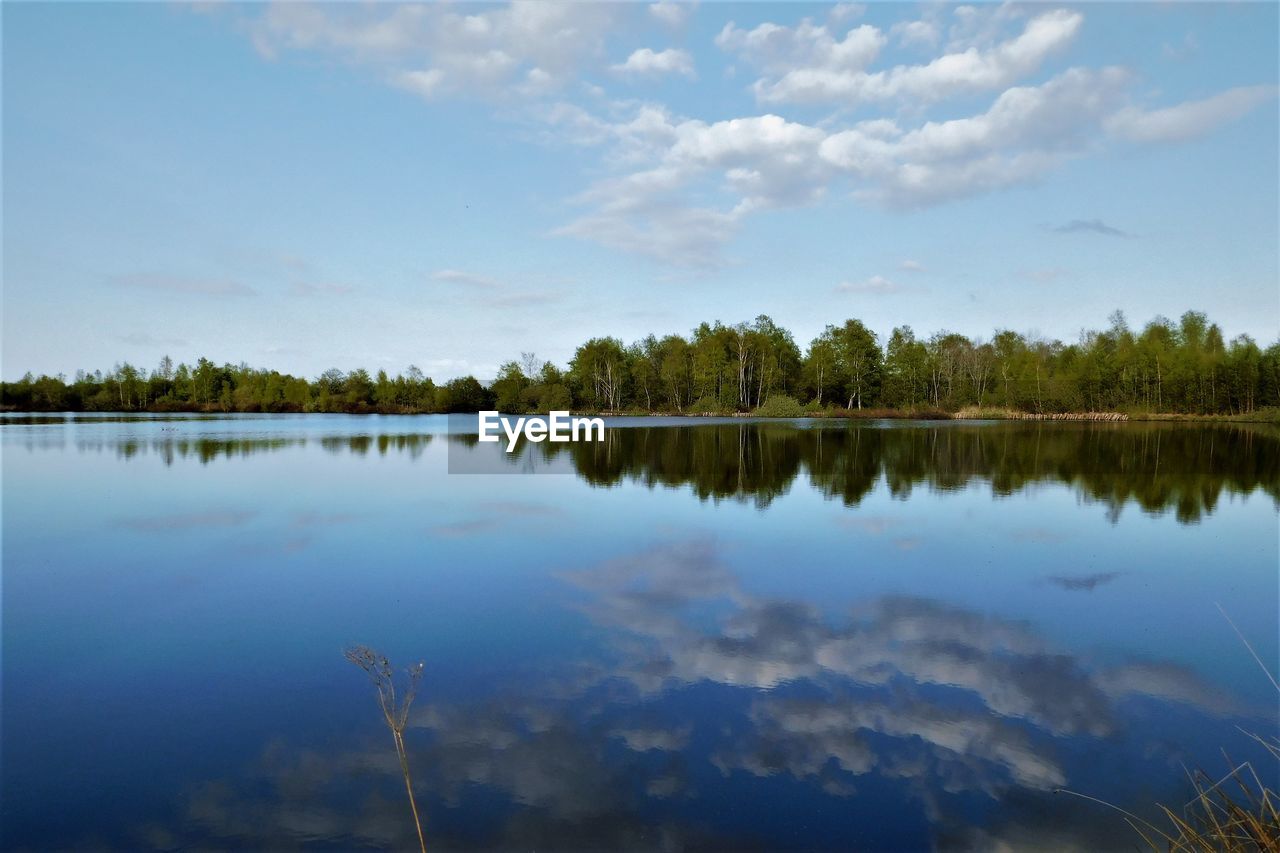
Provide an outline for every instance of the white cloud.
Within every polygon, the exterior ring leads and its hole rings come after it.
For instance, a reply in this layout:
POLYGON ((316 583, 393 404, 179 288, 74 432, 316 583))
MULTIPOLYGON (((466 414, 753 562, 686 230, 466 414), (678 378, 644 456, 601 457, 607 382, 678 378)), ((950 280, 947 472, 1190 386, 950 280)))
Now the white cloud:
POLYGON ((1023 25, 1029 12, 1036 9, 1035 4, 993 3, 979 3, 939 8, 935 7, 927 12, 925 17, 936 22, 942 28, 946 29, 947 36, 944 49, 946 53, 960 53, 972 48, 985 49, 1006 38, 1013 27, 1023 25), (946 23, 946 11, 950 8, 950 27, 946 23))
MULTIPOLYGON (((837 42, 824 27, 816 27, 806 19, 793 29, 766 22, 747 33, 728 24, 717 39, 718 45, 763 68, 767 74, 752 85, 757 99, 766 103, 835 101, 850 103, 908 98, 930 103, 959 93, 1000 89, 1037 70, 1047 58, 1067 46, 1076 35, 1084 18, 1078 11, 1056 10, 1036 15, 1016 37, 982 48, 975 45, 940 56, 923 65, 901 65, 872 73, 867 69, 887 39, 877 28, 862 24, 837 42)), ((926 22, 916 22, 898 34, 918 38, 931 37, 926 22)))
POLYGON ((924 272, 926 268, 921 262, 911 259, 906 259, 901 262, 900 267, 902 270, 910 272, 924 272))
POLYGON ((656 52, 649 48, 641 48, 632 52, 625 62, 611 66, 613 72, 626 76, 658 76, 668 74, 678 74, 691 78, 696 78, 692 56, 686 51, 678 49, 668 49, 656 52))
POLYGON ((890 207, 918 206, 1035 180, 1068 159, 1087 150, 1096 135, 1098 123, 1120 105, 1129 75, 1120 69, 1071 69, 1040 86, 1011 88, 1000 95, 986 112, 964 118, 926 123, 910 131, 902 131, 892 122, 859 125, 830 135, 822 144, 822 157, 867 182, 862 195, 890 207))
POLYGON ((636 106, 633 114, 612 121, 563 105, 554 121, 574 129, 580 143, 610 146, 625 173, 599 180, 574 200, 590 211, 556 231, 686 266, 712 266, 722 262, 718 252, 733 239, 745 217, 757 211, 818 204, 834 186, 846 186, 856 199, 890 209, 920 207, 1039 181, 1070 160, 1101 150, 1111 134, 1148 142, 1165 142, 1238 116, 1275 92, 1269 87, 1233 90, 1215 98, 1147 112, 1132 106, 1131 73, 1120 67, 1069 69, 1039 85, 1007 88, 984 111, 964 117, 909 125, 892 118, 867 119, 846 127, 806 124, 770 114, 709 123, 676 117, 651 105, 636 106))
POLYGON ((558 88, 559 84, 553 75, 541 68, 535 67, 528 70, 525 75, 523 84, 517 88, 525 96, 535 97, 553 92, 558 88))
POLYGON ((864 280, 843 282, 834 289, 839 293, 851 293, 881 295, 886 295, 899 292, 903 289, 902 285, 896 283, 880 275, 874 275, 864 280))
POLYGON ((1121 110, 1109 118, 1105 126, 1110 133, 1132 141, 1145 143, 1181 141, 1203 135, 1228 122, 1238 119, 1263 102, 1276 99, 1277 89, 1273 86, 1251 86, 1234 88, 1201 100, 1190 101, 1170 107, 1152 110, 1131 107, 1121 110))
POLYGON ((395 76, 394 80, 403 87, 425 98, 432 98, 441 92, 444 84, 444 73, 438 69, 429 69, 427 70, 405 71, 395 76))
POLYGON ((838 39, 827 26, 814 24, 810 19, 805 19, 793 28, 766 22, 750 30, 739 29, 730 21, 714 40, 722 50, 738 54, 743 59, 767 70, 785 74, 791 68, 820 68, 836 72, 851 72, 864 68, 876 58, 887 39, 878 29, 869 25, 862 25, 848 31, 843 38, 838 39))
POLYGON ((691 728, 687 727, 672 730, 650 727, 621 728, 610 732, 611 736, 621 739, 629 750, 638 752, 655 751, 677 752, 684 749, 688 744, 691 728))
POLYGON ((828 13, 828 20, 833 23, 840 23, 844 21, 858 18, 865 14, 867 7, 865 3, 842 2, 833 5, 828 13))
MULTIPOLYGON (((548 144, 566 143, 578 146, 600 146, 607 161, 614 166, 626 166, 653 161, 675 142, 676 134, 675 123, 669 113, 661 106, 648 104, 632 105, 632 111, 613 120, 592 113, 578 105, 566 102, 556 102, 534 112, 532 117, 545 128, 542 137, 548 144)), ((616 105, 607 104, 605 108, 613 110, 616 105)))
POLYGON ((571 236, 683 266, 715 266, 747 217, 759 211, 819 204, 836 195, 888 209, 921 207, 1041 181, 1070 160, 1098 152, 1118 140, 1152 144, 1184 140, 1235 119, 1277 94, 1272 86, 1241 87, 1194 101, 1151 109, 1132 93, 1133 74, 1122 68, 1069 68, 1035 84, 1018 84, 1071 44, 1083 26, 1083 13, 1069 9, 1028 10, 1017 5, 933 7, 885 29, 855 22, 861 7, 835 7, 823 18, 741 28, 731 21, 716 35, 716 45, 759 73, 750 88, 772 111, 711 121, 677 115, 661 104, 612 99, 606 89, 578 77, 585 66, 625 79, 674 75, 696 78, 693 57, 684 49, 633 48, 620 63, 606 64, 605 37, 639 14, 673 27, 685 23, 691 6, 665 1, 637 7, 518 2, 497 8, 352 4, 272 6, 251 20, 250 31, 264 56, 306 50, 374 70, 386 81, 427 99, 462 96, 533 101, 505 115, 532 121, 533 137, 545 143, 597 149, 593 182, 569 200, 579 213, 549 233, 571 236), (843 109, 811 124, 786 114, 788 104, 809 102, 861 108, 852 123, 843 109), (928 61, 875 68, 888 42, 931 50, 928 61), (948 100, 994 92, 985 111, 948 100))
POLYGON ((567 82, 585 60, 603 55, 603 35, 613 27, 619 11, 606 4, 557 4, 519 0, 501 8, 476 11, 464 6, 401 4, 328 4, 286 3, 272 4, 247 24, 255 45, 262 55, 273 58, 290 51, 323 52, 350 63, 375 67, 393 83, 428 98, 456 95, 495 98, 525 93, 530 85, 544 90, 567 82))
POLYGON ((663 2, 651 3, 648 7, 649 14, 665 25, 673 28, 681 26, 690 16, 697 4, 691 2, 672 2, 672 0, 663 0, 663 2))
MULTIPOLYGON (((626 153, 617 162, 634 167, 622 175, 601 179, 574 200, 591 211, 555 231, 682 265, 703 266, 720 264, 719 250, 733 239, 745 217, 756 211, 810 205, 823 200, 833 185, 846 184, 857 199, 891 209, 921 207, 1040 180, 1069 160, 1095 151, 1107 141, 1103 126, 1115 129, 1118 116, 1129 116, 1131 74, 1120 68, 1072 68, 1037 86, 1011 87, 999 95, 987 110, 970 116, 903 127, 895 118, 867 119, 844 129, 803 124, 772 114, 710 123, 680 119, 646 104, 628 118, 609 122, 576 108, 563 110, 558 120, 578 127, 581 139, 626 153)), ((1244 98, 1234 94, 1208 109, 1199 102, 1141 115, 1181 117, 1176 123, 1164 117, 1154 122, 1166 128, 1193 123, 1183 115, 1221 120, 1258 101, 1257 89, 1244 98)), ((1148 134, 1149 141, 1163 141, 1168 135, 1148 134)), ((1124 118, 1126 130, 1138 126, 1132 118, 1124 118)))
POLYGON ((579 204, 594 206, 594 211, 559 229, 557 233, 583 238, 687 266, 707 266, 719 263, 718 250, 735 235, 741 218, 756 210, 810 203, 822 196, 830 169, 816 155, 824 133, 818 129, 770 115, 712 123, 690 120, 674 123, 664 116, 650 115, 647 137, 665 142, 651 166, 623 176, 599 181, 576 199, 579 204), (689 187, 717 174, 720 180, 705 188, 708 195, 722 200, 719 206, 688 204, 683 200, 689 187))
POLYGON ((555 234, 581 238, 630 253, 648 256, 664 262, 686 267, 714 267, 722 262, 721 251, 738 231, 737 217, 713 209, 692 207, 669 201, 664 203, 631 203, 624 207, 602 208, 579 218, 556 230, 555 234))
POLYGON ((904 46, 920 45, 927 47, 933 47, 937 45, 941 37, 940 29, 933 21, 923 19, 919 20, 899 22, 891 27, 890 33, 897 38, 899 43, 904 46))

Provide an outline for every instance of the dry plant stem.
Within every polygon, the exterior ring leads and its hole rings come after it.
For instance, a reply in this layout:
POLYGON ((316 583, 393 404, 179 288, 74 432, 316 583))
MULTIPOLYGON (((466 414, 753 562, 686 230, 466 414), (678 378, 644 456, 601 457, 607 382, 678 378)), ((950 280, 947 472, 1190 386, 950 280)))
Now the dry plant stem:
POLYGON ((388 659, 366 646, 355 646, 345 651, 345 657, 366 672, 376 689, 380 708, 383 713, 385 721, 392 733, 421 849, 425 853, 425 840, 413 790, 403 734, 410 707, 415 698, 417 683, 423 671, 423 664, 419 663, 408 670, 409 680, 404 696, 397 702, 394 674, 388 659))
POLYGON ((1125 816, 1127 822, 1148 844, 1153 849, 1159 849, 1141 828, 1139 824, 1145 825, 1155 833, 1161 836, 1172 845, 1175 840, 1171 837, 1149 822, 1128 811, 1113 804, 1089 795, 1063 788, 1056 788, 1053 792, 1067 794, 1091 801, 1115 810, 1125 816))
POLYGON ((396 744, 398 755, 416 829, 418 836, 421 850, 425 853, 426 849, 424 836, 413 792, 406 750, 404 744, 403 738, 400 732, 393 732, 396 744))
POLYGON ((1263 662, 1251 645, 1228 615, 1220 603, 1215 602, 1216 606, 1258 664, 1262 669, 1274 687, 1280 692, 1280 683, 1263 662))

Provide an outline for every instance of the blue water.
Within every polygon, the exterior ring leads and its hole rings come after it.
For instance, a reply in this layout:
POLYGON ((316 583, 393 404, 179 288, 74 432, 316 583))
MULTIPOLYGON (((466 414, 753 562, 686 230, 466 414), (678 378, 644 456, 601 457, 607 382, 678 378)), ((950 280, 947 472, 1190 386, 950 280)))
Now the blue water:
POLYGON ((903 849, 1028 846, 1134 849, 1141 841, 1117 813, 1060 788, 1154 817, 1157 802, 1180 807, 1191 791, 1184 767, 1220 776, 1245 759, 1275 779, 1276 768, 1244 733, 1280 734, 1276 690, 1235 629, 1274 674, 1278 663, 1280 440, 1274 430, 1174 425, 882 423, 611 421, 605 445, 523 446, 514 460, 441 416, 63 417, 0 420, 3 479, 3 795, 0 843, 6 848, 417 847, 397 754, 368 679, 342 656, 348 645, 368 643, 400 667, 426 663, 404 738, 428 848, 903 849), (480 476, 447 472, 472 454, 479 468, 541 472, 480 476))

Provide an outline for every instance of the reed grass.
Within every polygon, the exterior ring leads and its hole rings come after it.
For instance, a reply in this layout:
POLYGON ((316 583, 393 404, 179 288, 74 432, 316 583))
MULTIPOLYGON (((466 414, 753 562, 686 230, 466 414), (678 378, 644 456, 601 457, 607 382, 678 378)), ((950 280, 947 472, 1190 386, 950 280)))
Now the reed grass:
MULTIPOLYGON (((1243 762, 1217 781, 1201 770, 1188 773, 1195 795, 1178 810, 1157 803, 1166 823, 1163 828, 1119 807, 1093 797, 1064 789, 1058 791, 1087 799, 1118 811, 1152 850, 1167 850, 1173 853, 1207 853, 1212 850, 1233 853, 1280 853, 1280 797, 1273 785, 1280 776, 1280 737, 1267 738, 1241 729, 1242 734, 1262 745, 1275 765, 1266 776, 1272 783, 1265 782, 1251 762, 1243 762)), ((1279 693, 1280 684, 1219 603, 1218 609, 1279 693)))
MULTIPOLYGON (((1280 814, 1276 790, 1261 780, 1251 762, 1244 762, 1216 782, 1200 770, 1189 774, 1196 795, 1177 811, 1161 803, 1158 807, 1168 824, 1163 827, 1105 801, 1065 789, 1058 790, 1111 808, 1124 815, 1126 821, 1153 851, 1169 851, 1173 853, 1208 853, 1213 850, 1231 853, 1280 853, 1280 814)), ((1247 736, 1261 743, 1274 759, 1280 762, 1280 740, 1263 738, 1246 732, 1247 736)))
MULTIPOLYGON (((1280 851, 1280 811, 1275 790, 1263 782, 1250 762, 1244 762, 1215 783, 1201 771, 1191 775, 1196 796, 1177 811, 1161 804, 1160 809, 1172 827, 1165 837, 1168 849, 1175 851, 1280 851)), ((1254 734, 1246 733, 1265 747, 1274 759, 1280 762, 1280 740, 1268 740, 1254 734)))
POLYGON ((386 657, 363 645, 357 645, 343 651, 346 659, 364 671, 375 686, 379 705, 387 725, 392 733, 422 853, 426 853, 425 841, 420 818, 414 795, 403 734, 407 721, 408 713, 416 695, 417 685, 425 666, 421 661, 408 669, 408 683, 402 694, 398 698, 395 684, 394 671, 386 657))
POLYGON ((961 408, 952 416, 957 419, 983 419, 1079 421, 1110 422, 1125 421, 1129 420, 1129 415, 1122 412, 1099 412, 1095 411, 1079 412, 1029 412, 1001 407, 983 407, 970 405, 961 408))
POLYGON ((919 420, 948 420, 954 417, 951 413, 939 408, 929 407, 911 407, 907 408, 871 408, 855 409, 835 408, 814 413, 815 416, 861 420, 904 419, 919 420))

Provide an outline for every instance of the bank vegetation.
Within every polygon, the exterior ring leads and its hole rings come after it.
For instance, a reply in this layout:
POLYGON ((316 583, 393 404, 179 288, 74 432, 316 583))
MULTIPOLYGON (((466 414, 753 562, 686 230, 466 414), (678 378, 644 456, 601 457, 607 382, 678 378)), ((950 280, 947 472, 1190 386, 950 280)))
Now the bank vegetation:
POLYGON ((1159 316, 1135 331, 1117 311, 1102 330, 1083 330, 1071 344, 1000 329, 984 340, 942 330, 925 338, 900 325, 883 342, 857 318, 829 326, 802 350, 791 334, 767 316, 734 325, 704 322, 687 335, 648 336, 629 345, 614 337, 595 337, 581 344, 563 367, 526 352, 502 365, 496 377, 483 382, 469 375, 438 384, 414 366, 396 375, 332 369, 310 379, 240 364, 218 364, 206 358, 176 364, 166 355, 153 370, 124 362, 107 371, 79 371, 74 378, 28 374, 16 382, 0 383, 0 405, 11 411, 128 411, 408 413, 465 412, 494 408, 515 414, 556 410, 661 414, 756 414, 772 416, 1048 417, 1077 412, 1094 419, 1160 414, 1267 419, 1280 404, 1280 341, 1263 348, 1246 334, 1229 339, 1202 312, 1188 311, 1176 322, 1159 316))

